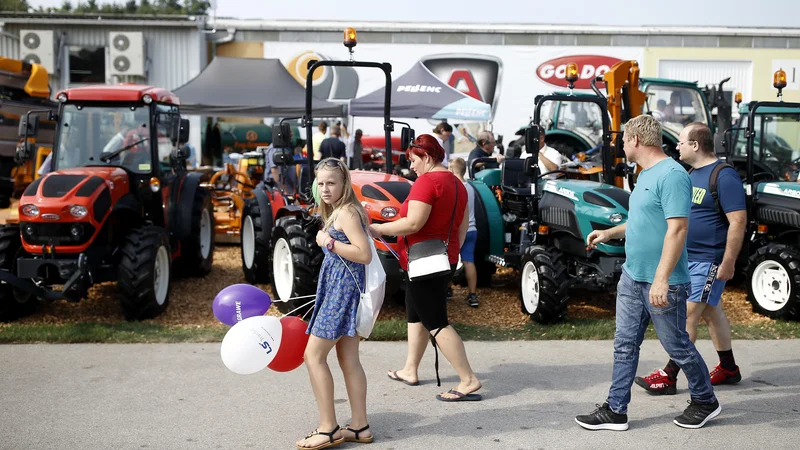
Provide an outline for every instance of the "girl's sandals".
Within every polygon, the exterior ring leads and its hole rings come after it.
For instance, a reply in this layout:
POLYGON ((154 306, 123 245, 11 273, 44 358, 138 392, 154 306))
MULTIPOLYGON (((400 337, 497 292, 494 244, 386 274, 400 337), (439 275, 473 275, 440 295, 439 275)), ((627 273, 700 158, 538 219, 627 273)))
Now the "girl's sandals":
POLYGON ((324 442, 316 446, 310 447, 304 447, 299 445, 295 445, 298 450, 318 450, 339 445, 345 441, 344 437, 340 437, 339 439, 334 439, 333 436, 336 432, 340 430, 340 427, 337 425, 332 431, 328 432, 322 432, 316 429, 304 438, 306 440, 316 435, 323 435, 328 437, 329 442, 324 442))
POLYGON ((359 434, 367 430, 371 426, 367 425, 359 430, 352 429, 348 423, 344 429, 354 433, 356 437, 352 438, 345 437, 345 442, 366 443, 372 443, 374 440, 374 436, 371 435, 368 437, 359 438, 359 434))

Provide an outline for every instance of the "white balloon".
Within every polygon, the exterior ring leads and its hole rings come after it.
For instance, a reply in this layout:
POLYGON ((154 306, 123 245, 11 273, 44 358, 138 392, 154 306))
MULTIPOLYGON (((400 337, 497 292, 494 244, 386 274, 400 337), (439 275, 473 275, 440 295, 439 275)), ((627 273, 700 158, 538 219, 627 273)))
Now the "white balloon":
POLYGON ((223 362, 228 369, 235 373, 243 375, 253 374, 266 368, 277 354, 280 345, 282 332, 282 325, 279 318, 271 316, 253 316, 245 319, 237 323, 229 329, 222 341, 220 351, 223 362))

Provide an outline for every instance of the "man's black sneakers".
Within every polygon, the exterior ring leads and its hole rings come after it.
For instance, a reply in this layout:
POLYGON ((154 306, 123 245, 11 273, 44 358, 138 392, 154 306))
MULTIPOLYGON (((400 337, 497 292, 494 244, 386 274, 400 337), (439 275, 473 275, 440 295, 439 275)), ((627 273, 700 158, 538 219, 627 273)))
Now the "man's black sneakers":
POLYGON ((716 399, 710 403, 702 403, 695 400, 691 399, 688 406, 682 414, 674 419, 674 423, 679 426, 686 428, 696 429, 702 427, 710 420, 719 415, 722 409, 719 403, 716 399))
POLYGON ((610 409, 608 403, 604 403, 602 406, 596 405, 599 408, 587 415, 580 415, 575 418, 576 422, 582 427, 591 430, 605 430, 624 431, 628 429, 628 423, 627 414, 617 414, 610 409))

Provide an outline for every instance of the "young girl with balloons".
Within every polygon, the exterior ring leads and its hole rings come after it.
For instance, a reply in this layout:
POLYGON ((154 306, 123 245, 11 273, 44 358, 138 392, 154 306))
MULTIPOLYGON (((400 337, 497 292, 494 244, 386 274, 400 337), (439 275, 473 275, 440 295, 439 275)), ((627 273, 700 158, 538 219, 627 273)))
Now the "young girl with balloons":
POLYGON ((359 301, 365 280, 365 266, 371 262, 372 256, 367 233, 368 219, 352 188, 349 171, 339 159, 327 158, 319 163, 316 168, 315 195, 324 225, 315 238, 325 254, 319 277, 314 310, 306 332, 310 334, 304 357, 320 413, 319 427, 295 445, 299 449, 320 449, 346 442, 368 443, 374 441, 366 417, 366 377, 359 359, 359 337, 356 331, 356 320, 359 301), (333 379, 326 357, 334 347, 344 376, 352 414, 351 423, 342 428, 338 425, 335 413, 333 379))

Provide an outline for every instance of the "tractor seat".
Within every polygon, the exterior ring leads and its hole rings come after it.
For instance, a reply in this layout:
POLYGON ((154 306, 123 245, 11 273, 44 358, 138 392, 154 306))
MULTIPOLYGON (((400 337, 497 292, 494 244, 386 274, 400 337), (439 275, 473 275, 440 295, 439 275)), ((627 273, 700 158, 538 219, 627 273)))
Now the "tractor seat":
POLYGON ((501 187, 503 193, 509 193, 521 196, 530 196, 532 179, 525 171, 525 159, 517 158, 509 158, 504 160, 501 173, 501 187))

